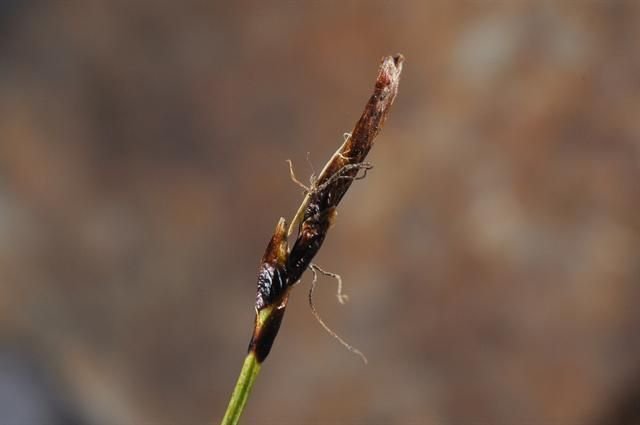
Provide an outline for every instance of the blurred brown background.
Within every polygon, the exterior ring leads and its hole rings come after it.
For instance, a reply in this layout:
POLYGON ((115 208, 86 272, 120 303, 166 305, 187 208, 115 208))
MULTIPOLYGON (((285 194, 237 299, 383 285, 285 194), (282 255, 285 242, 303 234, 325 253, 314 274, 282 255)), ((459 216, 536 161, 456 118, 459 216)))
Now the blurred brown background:
POLYGON ((310 174, 306 153, 318 170, 354 125, 371 91, 380 57, 402 51, 407 59, 396 105, 370 157, 376 168, 349 192, 317 263, 343 276, 351 301, 344 307, 335 301, 335 282, 323 279, 315 302, 327 323, 370 357, 367 367, 321 330, 305 303, 309 279, 294 292, 281 333, 257 383, 243 420, 248 424, 637 424, 640 406, 640 46, 640 1, 290 1, 239 3, 210 1, 2 1, 0 5, 0 424, 202 424, 219 422, 241 365, 251 331, 257 264, 279 216, 292 217, 302 195, 289 179, 285 158, 293 159, 300 177, 310 174))

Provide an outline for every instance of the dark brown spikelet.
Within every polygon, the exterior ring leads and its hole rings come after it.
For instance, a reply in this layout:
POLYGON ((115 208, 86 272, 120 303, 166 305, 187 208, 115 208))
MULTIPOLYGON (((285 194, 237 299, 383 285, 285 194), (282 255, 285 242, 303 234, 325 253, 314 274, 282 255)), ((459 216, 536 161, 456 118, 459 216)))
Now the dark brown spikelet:
POLYGON ((274 233, 265 251, 259 267, 257 283, 257 290, 255 306, 258 311, 275 302, 282 296, 288 285, 288 280, 286 266, 288 252, 288 248, 285 219, 281 218, 278 223, 274 233))
POLYGON ((356 124, 351 134, 332 158, 318 178, 318 187, 330 180, 334 181, 327 186, 320 197, 320 205, 325 208, 336 207, 350 186, 360 167, 374 143, 375 138, 382 128, 397 94, 400 76, 404 59, 402 55, 383 58, 375 84, 373 93, 365 107, 363 114, 356 124), (347 178, 333 178, 336 174, 347 178))
POLYGON ((295 284, 301 277, 304 272, 309 266, 312 260, 321 247, 328 230, 332 223, 336 214, 335 208, 326 208, 322 210, 317 201, 316 196, 312 196, 311 200, 306 210, 297 239, 289 255, 288 260, 287 267, 291 284, 295 284))
POLYGON ((288 263, 289 277, 289 284, 294 285, 298 281, 321 247, 334 217, 336 208, 360 171, 368 169, 372 167, 364 161, 384 123, 397 94, 404 58, 401 54, 383 58, 375 84, 374 90, 361 117, 350 135, 325 166, 306 198, 306 207, 301 220, 297 238, 291 250, 288 263))
POLYGON ((287 232, 285 219, 281 218, 267 247, 260 263, 258 274, 258 282, 255 306, 256 314, 253 334, 248 349, 255 353, 257 361, 261 363, 268 355, 278 332, 285 312, 288 293, 288 279, 286 265, 288 253, 287 232), (262 313, 263 309, 267 314, 262 313))

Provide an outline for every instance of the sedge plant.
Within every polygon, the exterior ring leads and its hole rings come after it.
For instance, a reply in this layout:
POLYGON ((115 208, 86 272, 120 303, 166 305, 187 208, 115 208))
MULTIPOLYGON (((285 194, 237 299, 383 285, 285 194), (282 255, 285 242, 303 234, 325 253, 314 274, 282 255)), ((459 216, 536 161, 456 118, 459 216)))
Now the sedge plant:
MULTIPOLYGON (((366 105, 363 113, 351 133, 347 133, 343 143, 332 156, 317 177, 313 177, 310 187, 305 187, 305 197, 288 227, 284 218, 279 219, 274 233, 261 260, 258 272, 254 327, 247 354, 221 425, 234 425, 238 423, 260 370, 271 349, 283 319, 288 302, 290 290, 298 283, 306 270, 311 268, 315 276, 316 270, 326 273, 311 262, 320 249, 330 227, 335 220, 337 207, 354 180, 362 178, 371 167, 365 159, 384 123, 397 94, 404 57, 399 55, 384 57, 380 65, 373 92, 366 105), (287 241, 295 235, 295 239, 291 247, 287 241)), ((310 291, 310 303, 314 313, 322 325, 352 351, 361 356, 366 361, 362 353, 347 344, 325 326, 313 308, 310 291)), ((292 170, 292 178, 301 185, 295 178, 292 170)), ((343 301, 339 290, 339 301, 343 301)))

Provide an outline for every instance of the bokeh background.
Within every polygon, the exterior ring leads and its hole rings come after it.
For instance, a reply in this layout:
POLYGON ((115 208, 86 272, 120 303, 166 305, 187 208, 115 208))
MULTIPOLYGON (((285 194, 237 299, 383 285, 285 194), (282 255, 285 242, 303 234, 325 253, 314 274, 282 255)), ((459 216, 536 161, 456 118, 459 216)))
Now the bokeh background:
POLYGON ((317 263, 343 276, 350 301, 345 307, 335 301, 335 281, 322 280, 315 302, 327 323, 370 358, 367 367, 324 332, 311 315, 306 299, 309 277, 294 293, 277 342, 261 373, 243 420, 248 424, 639 424, 640 396, 640 1, 279 1, 273 2, 163 1, 4 1, 0 2, 0 423, 13 425, 70 424, 205 424, 219 421, 240 368, 252 328, 257 264, 279 216, 292 217, 303 195, 289 179, 285 159, 292 159, 301 178, 319 169, 357 120, 371 91, 381 56, 400 52, 407 56, 398 99, 370 157, 376 168, 348 192, 317 263))

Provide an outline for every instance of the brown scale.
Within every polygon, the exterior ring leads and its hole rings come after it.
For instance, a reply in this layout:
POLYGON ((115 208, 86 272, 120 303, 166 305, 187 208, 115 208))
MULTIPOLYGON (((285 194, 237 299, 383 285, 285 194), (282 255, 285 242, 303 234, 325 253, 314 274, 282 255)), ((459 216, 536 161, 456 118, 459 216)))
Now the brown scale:
POLYGON ((256 312, 254 331, 248 349, 254 352, 258 361, 262 362, 269 353, 282 321, 288 296, 288 282, 286 264, 288 253, 287 232, 285 219, 281 218, 261 260, 258 273, 258 285, 255 308, 256 312), (268 307, 273 308, 271 312, 262 323, 260 317, 260 311, 268 307))
POLYGON ((289 255, 287 263, 287 267, 289 271, 289 284, 293 285, 298 281, 309 266, 322 245, 326 236, 328 230, 334 220, 336 215, 336 211, 335 207, 331 207, 321 210, 319 204, 313 198, 307 207, 303 221, 300 226, 298 236, 289 255))
POLYGON ((288 285, 287 269, 286 267, 288 252, 288 245, 286 237, 286 223, 283 217, 281 218, 263 256, 259 267, 257 283, 257 290, 255 307, 257 311, 261 310, 277 301, 283 294, 288 285))

